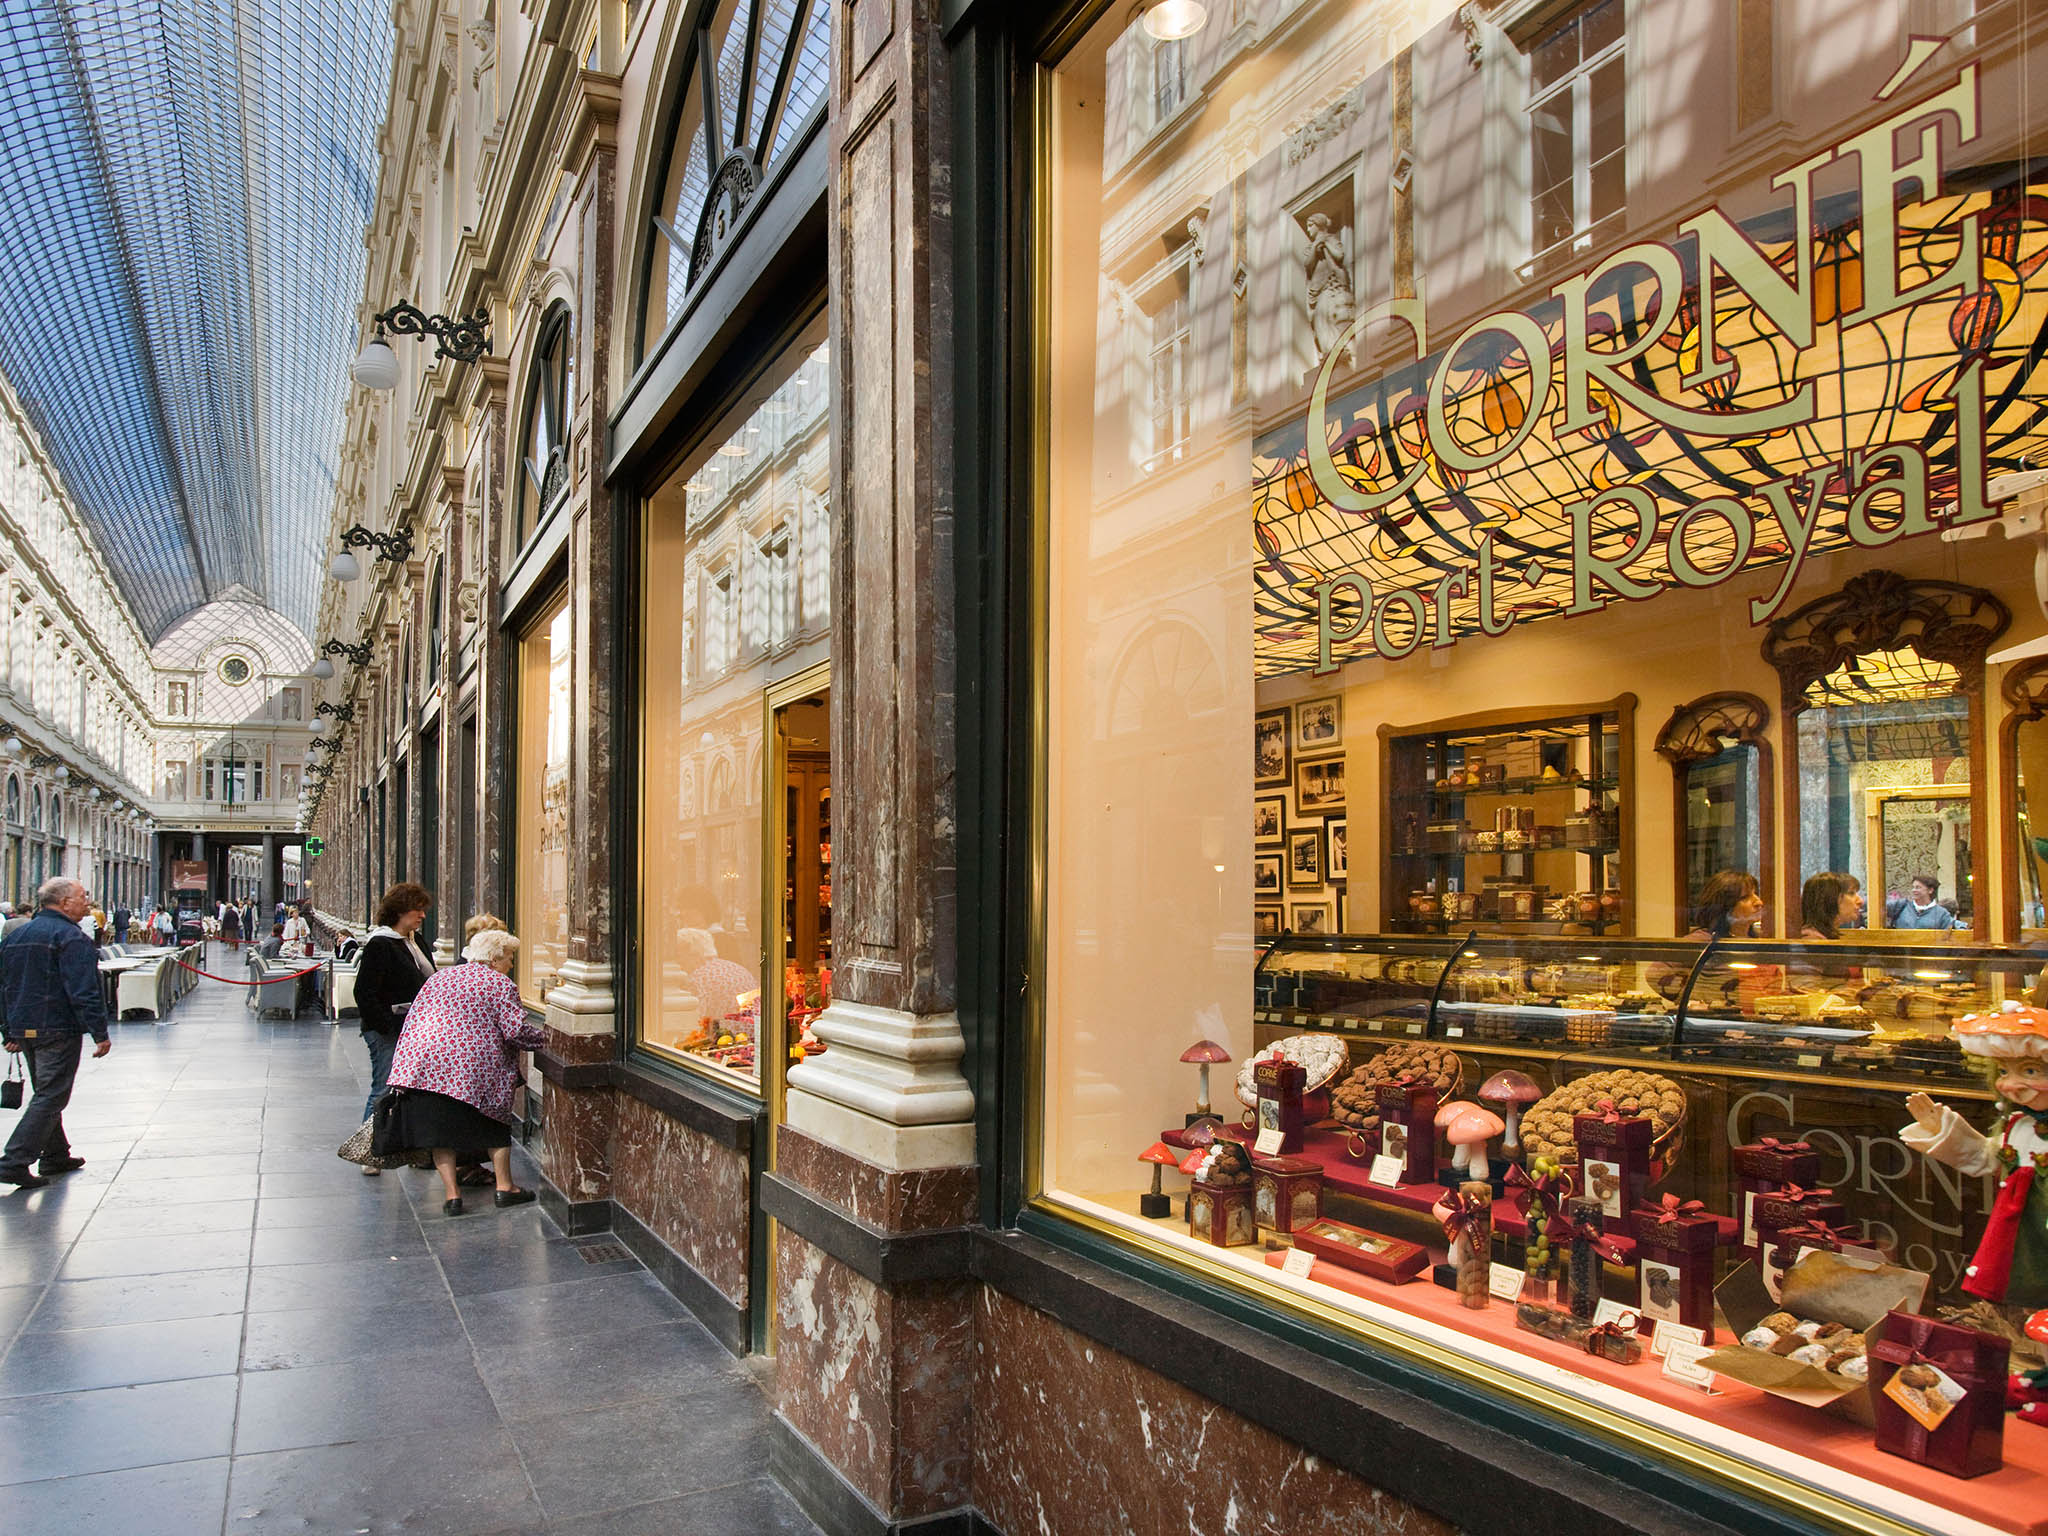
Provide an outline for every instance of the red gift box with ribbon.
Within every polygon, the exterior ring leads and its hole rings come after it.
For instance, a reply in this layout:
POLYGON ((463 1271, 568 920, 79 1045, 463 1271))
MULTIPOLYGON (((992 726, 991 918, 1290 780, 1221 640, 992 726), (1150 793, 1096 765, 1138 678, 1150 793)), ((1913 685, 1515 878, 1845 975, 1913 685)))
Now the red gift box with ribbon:
POLYGON ((1816 1186, 1819 1178, 1819 1154, 1805 1142, 1765 1136, 1753 1143, 1730 1148, 1731 1166, 1737 1181, 1736 1212, 1740 1219, 1743 1245, 1753 1250, 1757 1248, 1754 1229, 1755 1203, 1759 1197, 1787 1186, 1816 1186))
POLYGON ((1574 1116, 1574 1135, 1579 1154, 1582 1194, 1601 1203, 1603 1231, 1627 1231, 1631 1212, 1640 1204, 1649 1182, 1651 1145, 1655 1127, 1648 1117, 1621 1113, 1611 1100, 1601 1100, 1599 1110, 1574 1116))
POLYGON ((1750 1228, 1753 1232, 1761 1269, 1768 1270, 1766 1262, 1780 1243, 1780 1233, 1787 1228, 1816 1224, 1830 1228, 1847 1226, 1848 1212, 1830 1189, 1791 1184, 1782 1188, 1757 1195, 1753 1201, 1750 1228))
POLYGON ((1876 1419, 1876 1448, 1960 1478, 1977 1477, 2001 1467, 2009 1342, 1994 1335, 1894 1309, 1882 1322, 1879 1337, 1869 1345, 1869 1391, 1876 1419))
POLYGON ((1375 1085, 1375 1103, 1381 1117, 1381 1155, 1399 1156, 1403 1164, 1402 1184, 1432 1183, 1436 1180, 1437 1146, 1435 1119, 1439 1098, 1434 1084, 1404 1073, 1396 1082, 1375 1085))
POLYGON ((1719 1220, 1698 1200, 1683 1200, 1669 1193, 1633 1212, 1639 1287, 1639 1316, 1645 1332, 1661 1319, 1702 1329, 1704 1342, 1713 1342, 1714 1290, 1714 1255, 1720 1233, 1719 1220))

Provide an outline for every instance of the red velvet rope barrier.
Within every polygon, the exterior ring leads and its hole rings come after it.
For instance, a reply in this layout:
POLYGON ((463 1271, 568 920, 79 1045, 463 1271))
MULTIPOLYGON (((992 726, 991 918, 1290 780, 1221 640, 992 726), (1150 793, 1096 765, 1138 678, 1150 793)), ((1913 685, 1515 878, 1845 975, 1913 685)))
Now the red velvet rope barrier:
POLYGON ((328 964, 324 960, 301 971, 279 975, 267 975, 255 980, 222 976, 207 972, 173 956, 172 963, 203 977, 232 985, 255 986, 295 979, 321 970, 328 964))

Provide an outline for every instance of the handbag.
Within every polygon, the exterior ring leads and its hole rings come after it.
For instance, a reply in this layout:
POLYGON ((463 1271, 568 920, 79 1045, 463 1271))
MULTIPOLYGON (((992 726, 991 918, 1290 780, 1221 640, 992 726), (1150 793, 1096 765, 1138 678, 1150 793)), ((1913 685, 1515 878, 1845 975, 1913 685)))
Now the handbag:
POLYGON ((363 1166, 382 1167, 382 1160, 375 1155, 371 1149, 375 1126, 374 1117, 364 1121, 361 1126, 342 1143, 337 1154, 343 1160, 363 1166))
POLYGON ((23 1068, 21 1053, 9 1053, 10 1070, 7 1077, 0 1085, 0 1109, 18 1109, 22 1106, 24 1097, 23 1068))

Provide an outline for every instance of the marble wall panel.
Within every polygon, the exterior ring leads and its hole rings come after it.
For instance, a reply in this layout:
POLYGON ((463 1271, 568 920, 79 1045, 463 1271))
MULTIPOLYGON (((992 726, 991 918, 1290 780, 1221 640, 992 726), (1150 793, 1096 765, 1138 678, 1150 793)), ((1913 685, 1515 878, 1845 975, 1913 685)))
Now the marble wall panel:
POLYGON ((778 1129, 776 1168, 783 1176, 862 1221, 890 1232, 907 1232, 966 1225, 975 1219, 979 1172, 974 1166, 906 1171, 886 1169, 826 1145, 784 1125, 778 1129))
POLYGON ((778 1230, 778 1300, 777 1407, 855 1487, 892 1518, 909 1519, 965 1505, 968 1487, 974 1287, 964 1280, 923 1283, 888 1293, 793 1233, 778 1230))
POLYGON ((747 1157, 623 1092, 617 1096, 616 1128, 612 1146, 612 1197, 734 1304, 744 1306, 748 1300, 751 1220, 747 1157))
POLYGON ((610 1089, 567 1089, 549 1082, 543 1103, 541 1164, 550 1181, 572 1202, 599 1200, 611 1194, 612 1094, 610 1089))
POLYGON ((1099 1346, 1049 1316, 984 1287, 976 1299, 973 1396, 972 1498, 977 1510, 1004 1532, 1128 1532, 1138 1536, 1182 1536, 1191 1531, 1231 1531, 1237 1536, 1455 1536, 1455 1527, 1332 1466, 1224 1407, 1099 1346))

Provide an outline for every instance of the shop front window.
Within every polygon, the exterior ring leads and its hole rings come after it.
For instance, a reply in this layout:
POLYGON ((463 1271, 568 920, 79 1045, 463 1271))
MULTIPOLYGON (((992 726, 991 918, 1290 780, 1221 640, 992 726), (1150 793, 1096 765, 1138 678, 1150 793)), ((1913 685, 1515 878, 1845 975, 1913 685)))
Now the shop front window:
POLYGON ((1938 49, 1892 13, 1850 30, 1786 6, 1738 40, 1744 7, 1401 7, 1305 0, 1274 27, 1205 26, 1183 43, 1189 131, 1144 142, 1160 107, 1154 48, 1127 11, 1103 20, 1046 71, 1036 444, 1040 446, 1043 950, 1028 965, 1042 1032, 1036 1200, 1277 1310, 1354 1330, 1422 1365, 1690 1467, 1832 1530, 2029 1531, 2048 1502, 2048 1440, 2012 1421, 1998 1489, 1935 1450, 1909 1394, 1932 1350, 1987 1363, 1953 1397, 2002 1422, 2005 1369, 2040 1365, 2022 1325, 2048 1302, 2048 1184, 2022 1198, 1997 1175, 2047 1158, 2048 1035, 2045 616, 2024 550, 2042 506, 2048 298, 2037 49, 1949 7, 1938 49), (1784 117, 1781 155, 1729 122, 1737 73, 1784 117))
POLYGON ((771 686, 823 661, 829 643, 828 548, 818 523, 798 516, 822 498, 827 481, 827 359, 822 318, 680 468, 646 499, 643 563, 641 827, 641 1044, 752 1089, 759 1079, 765 956, 794 915, 801 917, 801 940, 785 936, 783 995, 814 1007, 829 978, 829 889, 829 853, 811 859, 811 847, 829 848, 829 809, 820 820, 813 803, 829 793, 824 732, 816 727, 788 756, 807 764, 809 794, 787 837, 806 857, 796 862, 765 846, 773 823, 763 791, 773 756, 766 733, 771 686), (764 857, 779 871, 788 878, 764 881, 764 857))
POLYGON ((515 895, 518 918, 515 929, 522 940, 518 979, 523 997, 536 1006, 544 1001, 568 955, 568 841, 571 702, 571 614, 565 597, 559 600, 526 632, 519 645, 518 760, 517 785, 519 839, 515 895))

